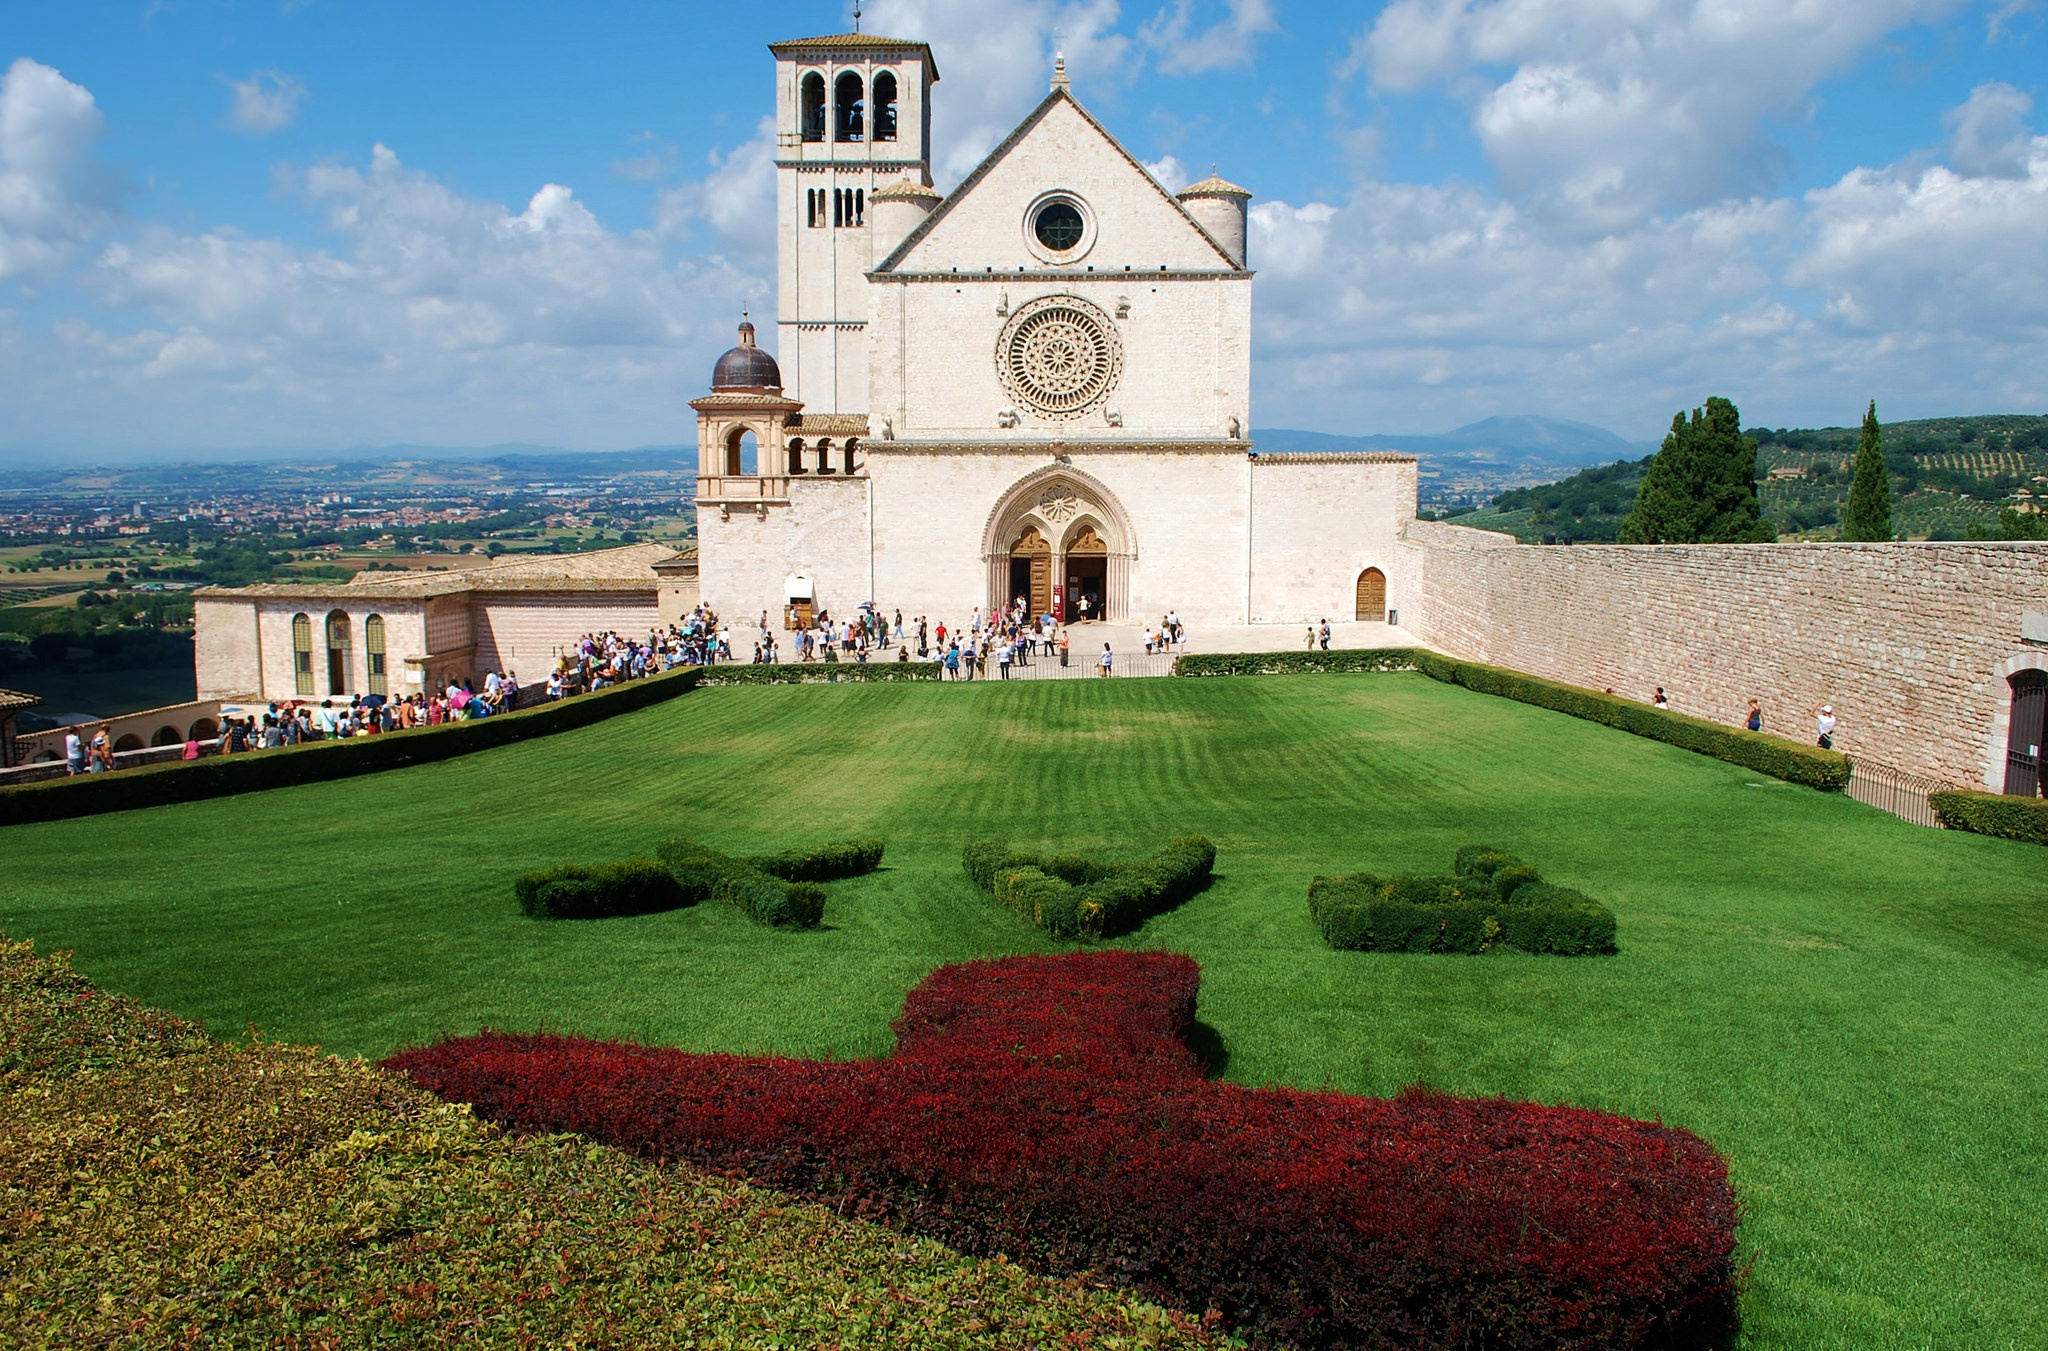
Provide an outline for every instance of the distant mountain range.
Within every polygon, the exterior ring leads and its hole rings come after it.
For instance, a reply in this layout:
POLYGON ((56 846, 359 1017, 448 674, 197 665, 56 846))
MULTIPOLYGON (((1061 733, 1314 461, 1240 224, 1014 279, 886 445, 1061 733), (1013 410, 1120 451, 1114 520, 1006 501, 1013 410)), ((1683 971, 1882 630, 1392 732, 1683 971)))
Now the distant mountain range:
POLYGON ((1572 469, 1640 457, 1656 449, 1656 443, 1636 443, 1589 424, 1525 414, 1492 417, 1440 434, 1346 436, 1290 429, 1258 429, 1251 436, 1261 454, 1358 451, 1397 451, 1415 454, 1442 468, 1508 474, 1572 469))

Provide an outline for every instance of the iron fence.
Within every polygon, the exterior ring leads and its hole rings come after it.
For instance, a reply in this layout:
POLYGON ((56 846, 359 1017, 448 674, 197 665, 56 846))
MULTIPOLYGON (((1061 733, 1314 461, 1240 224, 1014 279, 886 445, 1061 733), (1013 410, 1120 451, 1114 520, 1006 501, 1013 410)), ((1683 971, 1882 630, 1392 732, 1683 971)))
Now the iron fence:
POLYGON ((1929 793, 1953 789, 1955 785, 1902 770, 1884 763, 1854 757, 1846 792, 1851 798, 1918 825, 1937 827, 1939 823, 1929 802, 1929 793))

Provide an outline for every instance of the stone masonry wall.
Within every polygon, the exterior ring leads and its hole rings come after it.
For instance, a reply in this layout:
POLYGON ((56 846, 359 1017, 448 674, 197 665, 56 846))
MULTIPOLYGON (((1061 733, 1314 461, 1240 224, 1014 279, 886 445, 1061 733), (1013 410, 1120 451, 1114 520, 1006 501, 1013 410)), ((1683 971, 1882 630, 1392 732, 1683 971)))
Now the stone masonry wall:
POLYGON ((1647 701, 1661 684, 1678 711, 1739 725, 1753 696, 1763 703, 1767 731, 1809 739, 1816 706, 1831 702, 1839 719, 1837 749, 1957 784, 2002 788, 2003 730, 2010 697, 2000 666, 2035 664, 2020 638, 2023 612, 2048 608, 2048 543, 1827 544, 1545 547, 1516 545, 1504 536, 1416 521, 1402 545, 1422 599, 1403 620, 1434 645, 1456 655, 1647 701))
POLYGON ((1350 622, 1355 615, 1357 578, 1365 569, 1377 566, 1388 579, 1388 607, 1398 610, 1411 603, 1407 569, 1400 567, 1401 528, 1413 518, 1417 491, 1417 465, 1412 457, 1357 454, 1263 455, 1251 463, 1252 547, 1250 623, 1350 622))

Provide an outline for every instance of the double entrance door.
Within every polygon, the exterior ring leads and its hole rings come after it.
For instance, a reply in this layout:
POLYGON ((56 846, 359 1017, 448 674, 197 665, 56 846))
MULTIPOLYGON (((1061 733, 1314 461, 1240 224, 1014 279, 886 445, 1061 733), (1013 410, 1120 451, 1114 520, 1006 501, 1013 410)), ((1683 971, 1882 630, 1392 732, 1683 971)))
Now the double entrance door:
POLYGON ((1104 618, 1108 593, 1108 559, 1106 545, 1092 528, 1083 526, 1068 540, 1064 554, 1055 554, 1049 541, 1034 527, 1027 527, 1010 549, 1009 588, 1001 603, 1006 606, 1023 597, 1032 615, 1053 614, 1063 622, 1104 618))

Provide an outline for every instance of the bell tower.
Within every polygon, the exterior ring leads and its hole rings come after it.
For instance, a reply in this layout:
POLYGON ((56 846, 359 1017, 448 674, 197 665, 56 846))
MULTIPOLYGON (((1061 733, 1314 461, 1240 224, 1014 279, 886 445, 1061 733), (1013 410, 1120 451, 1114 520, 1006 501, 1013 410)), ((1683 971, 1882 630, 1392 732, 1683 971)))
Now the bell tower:
POLYGON ((930 88, 939 78, 928 44, 857 33, 770 44, 777 63, 778 351, 791 396, 813 413, 865 414, 869 395, 867 351, 868 286, 864 275, 879 261, 869 221, 875 191, 904 182, 930 187, 930 88))

